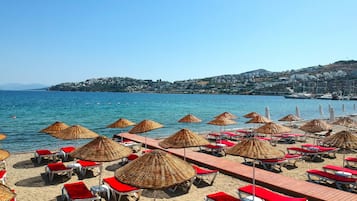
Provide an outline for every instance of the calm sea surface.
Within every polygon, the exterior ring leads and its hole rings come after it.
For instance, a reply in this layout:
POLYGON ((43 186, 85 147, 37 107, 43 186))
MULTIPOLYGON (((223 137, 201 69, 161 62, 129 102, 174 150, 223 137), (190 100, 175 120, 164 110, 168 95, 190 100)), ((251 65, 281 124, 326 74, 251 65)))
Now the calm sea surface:
POLYGON ((145 119, 151 119, 164 125, 166 127, 146 133, 150 137, 159 137, 168 136, 186 127, 196 132, 217 131, 219 127, 207 124, 211 120, 219 114, 225 111, 231 112, 239 117, 238 124, 224 128, 232 128, 253 126, 243 123, 249 120, 241 116, 250 112, 255 111, 261 114, 265 114, 265 107, 269 108, 273 122, 288 114, 295 114, 295 108, 299 107, 301 118, 306 119, 321 118, 319 106, 322 106, 324 119, 329 116, 328 111, 329 106, 334 108, 336 116, 355 114, 357 101, 341 101, 310 99, 288 99, 278 96, 252 96, 230 95, 199 95, 177 94, 160 94, 85 92, 61 92, 39 91, 0 91, 0 133, 6 134, 7 138, 0 142, 1 148, 13 153, 20 152, 26 152, 41 148, 54 149, 64 145, 81 145, 88 142, 88 140, 64 141, 54 138, 49 135, 37 132, 56 121, 63 121, 69 125, 80 124, 102 135, 110 137, 116 134, 129 129, 110 129, 105 127, 122 117, 137 123, 145 119), (185 124, 176 122, 181 118, 190 113, 202 119, 202 123, 196 124, 185 124))

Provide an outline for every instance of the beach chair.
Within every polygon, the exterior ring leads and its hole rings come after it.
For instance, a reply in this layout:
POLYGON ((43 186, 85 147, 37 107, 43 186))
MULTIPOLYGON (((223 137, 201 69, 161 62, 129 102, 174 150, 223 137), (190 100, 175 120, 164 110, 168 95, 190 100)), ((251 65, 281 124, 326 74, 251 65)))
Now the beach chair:
POLYGON ((225 131, 221 133, 222 137, 227 138, 231 140, 240 140, 242 136, 243 135, 232 132, 229 131, 225 131))
MULTIPOLYGON (((258 198, 260 198, 266 201, 307 201, 307 199, 305 198, 298 198, 292 197, 275 192, 265 188, 259 186, 255 186, 255 196, 258 198)), ((243 195, 246 194, 247 194, 251 196, 253 195, 253 185, 249 185, 242 187, 238 188, 238 194, 240 199, 244 200, 246 196, 243 195)))
POLYGON ((208 133, 206 137, 208 140, 215 140, 222 139, 223 135, 220 133, 208 133))
POLYGON ((336 153, 338 150, 338 148, 334 147, 326 147, 317 145, 309 144, 302 144, 301 146, 304 148, 311 150, 316 150, 320 152, 324 155, 329 155, 331 157, 336 158, 336 153))
POLYGON ((305 158, 308 157, 312 160, 314 160, 316 158, 321 157, 321 155, 322 153, 318 150, 317 149, 311 150, 298 147, 288 147, 287 150, 288 153, 291 154, 298 154, 305 158))
POLYGON ((282 167, 286 165, 291 165, 295 167, 297 167, 296 164, 297 161, 301 160, 301 155, 299 154, 285 154, 283 158, 279 159, 263 159, 257 160, 263 167, 264 169, 269 170, 273 170, 277 167, 280 172, 282 171, 281 168, 282 167))
POLYGON ((205 179, 209 178, 209 185, 211 185, 213 184, 215 179, 219 172, 218 170, 213 170, 205 169, 195 165, 193 165, 194 170, 195 168, 196 174, 196 179, 198 184, 205 179))
POLYGON ((227 147, 231 147, 237 144, 228 140, 216 140, 216 145, 219 145, 227 147))
POLYGON ((204 151, 214 155, 220 155, 218 154, 223 153, 223 155, 226 155, 225 150, 225 146, 219 145, 207 144, 209 145, 200 146, 200 151, 204 151))
POLYGON ((357 168, 357 157, 347 157, 346 159, 345 157, 346 166, 348 167, 357 168))
POLYGON ((61 147, 59 152, 58 154, 62 159, 63 161, 67 161, 69 158, 69 153, 70 153, 75 150, 75 147, 73 146, 68 146, 66 147, 61 147))
POLYGON ((73 169, 69 167, 67 167, 61 162, 57 162, 59 163, 49 163, 45 168, 45 172, 47 176, 48 174, 48 178, 50 182, 53 180, 55 174, 60 175, 65 175, 69 178, 71 178, 73 169))
POLYGON ((71 183, 65 184, 64 185, 62 189, 62 200, 75 201, 93 201, 102 199, 98 196, 93 194, 84 183, 80 181, 80 182, 71 183))
POLYGON ((100 165, 101 164, 93 161, 77 160, 77 162, 76 163, 80 165, 79 169, 79 173, 81 177, 84 177, 86 175, 87 171, 88 170, 99 169, 100 165))
POLYGON ((5 170, 0 170, 0 179, 1 183, 5 185, 6 181, 7 171, 5 170))
POLYGON ((49 159, 55 161, 57 156, 57 152, 51 152, 50 150, 44 149, 39 149, 41 150, 36 150, 34 154, 35 161, 39 164, 41 163, 42 159, 49 159))
POLYGON ((104 178, 103 180, 103 184, 107 186, 110 190, 110 198, 107 199, 111 200, 112 195, 114 198, 114 200, 116 200, 120 201, 122 196, 133 196, 137 199, 135 200, 139 200, 141 195, 142 189, 137 188, 126 184, 122 183, 114 177, 110 177, 108 178, 104 178), (118 199, 117 197, 118 194, 118 199))
POLYGON ((335 174, 336 174, 344 176, 349 176, 353 177, 352 176, 356 177, 357 175, 357 170, 352 169, 339 166, 331 165, 326 165, 322 167, 324 171, 328 172, 329 171, 335 174))
POLYGON ((206 195, 205 201, 240 201, 240 199, 233 197, 233 196, 221 191, 222 192, 218 192, 206 195))
POLYGON ((341 175, 334 174, 320 170, 313 169, 307 171, 308 180, 312 182, 323 183, 331 184, 334 183, 338 189, 344 190, 345 187, 347 191, 353 191, 356 187, 357 178, 353 178, 344 176, 339 176, 341 175), (313 179, 316 178, 318 179, 313 179))

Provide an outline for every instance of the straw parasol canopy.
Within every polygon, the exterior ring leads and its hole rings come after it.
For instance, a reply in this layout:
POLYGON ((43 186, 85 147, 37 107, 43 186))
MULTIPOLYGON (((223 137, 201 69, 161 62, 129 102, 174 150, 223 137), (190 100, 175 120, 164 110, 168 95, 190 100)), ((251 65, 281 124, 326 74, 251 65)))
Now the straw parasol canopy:
POLYGON ((202 120, 191 114, 189 114, 185 116, 178 121, 178 122, 185 123, 198 123, 202 121, 202 120))
POLYGON ((0 184, 0 200, 3 201, 9 201, 13 199, 16 195, 9 187, 2 184, 0 184))
POLYGON ((232 147, 228 149, 227 149, 226 153, 228 154, 235 155, 247 158, 256 159, 273 159, 282 158, 284 157, 284 153, 272 146, 267 142, 256 138, 250 138, 245 140, 244 140, 232 147))
POLYGON ((256 112, 251 112, 249 113, 244 115, 245 118, 252 118, 256 116, 262 116, 256 112))
POLYGON ((231 119, 235 119, 238 117, 229 112, 224 112, 219 115, 214 118, 224 118, 231 119))
POLYGON ((135 123, 129 120, 124 118, 121 118, 119 119, 113 123, 107 126, 107 128, 124 128, 135 125, 135 123))
POLYGON ((272 121, 267 118, 263 116, 259 115, 257 116, 255 116, 250 120, 245 123, 268 123, 272 121))
POLYGON ((314 119, 304 124, 300 127, 300 129, 306 132, 315 133, 323 131, 326 131, 332 129, 332 126, 325 121, 323 120, 318 119, 314 119))
POLYGON ((337 147, 343 149, 347 149, 351 150, 353 149, 357 149, 357 136, 348 131, 341 131, 337 133, 329 136, 323 139, 323 143, 333 147, 337 147))
POLYGON ((159 143, 160 146, 164 148, 181 148, 190 147, 203 146, 211 143, 203 137, 197 134, 186 128, 183 128, 174 134, 168 137, 159 143))
POLYGON ((7 138, 7 136, 5 134, 1 133, 0 134, 0 140, 3 140, 7 138))
POLYGON ((353 118, 347 117, 342 117, 340 118, 334 122, 332 123, 335 125, 339 125, 351 128, 357 128, 357 122, 352 119, 353 118))
POLYGON ((291 130, 290 128, 279 124, 277 124, 273 122, 270 122, 256 129, 255 128, 255 132, 259 133, 268 134, 277 134, 290 132, 291 130))
POLYGON ((103 163, 101 162, 108 162, 118 160, 125 157, 129 156, 132 152, 133 151, 129 148, 124 146, 104 136, 98 136, 97 138, 70 153, 70 155, 74 158, 91 161, 99 162, 101 163, 100 167, 99 186, 102 182, 102 175, 103 163))
POLYGON ((277 120, 280 121, 289 121, 290 122, 295 121, 299 121, 300 119, 300 118, 292 114, 290 114, 286 116, 281 118, 282 119, 277 120))
POLYGON ((171 154, 161 150, 154 150, 151 152, 147 153, 126 165, 120 168, 115 171, 115 177, 120 181, 126 184, 134 186, 138 188, 157 190, 162 189, 176 185, 182 183, 191 179, 196 175, 196 173, 192 166, 188 163, 177 157, 171 154))
POLYGON ((53 134, 65 129, 69 127, 68 125, 62 122, 58 121, 55 122, 49 126, 41 130, 40 132, 44 133, 53 134))
POLYGON ((215 119, 209 122, 208 123, 208 124, 220 126, 225 126, 235 124, 237 123, 233 120, 226 118, 215 118, 215 119))
POLYGON ((4 160, 8 158, 10 155, 10 153, 6 150, 0 149, 0 160, 4 160))
POLYGON ((98 134, 82 126, 78 125, 74 125, 51 135, 57 138, 65 140, 82 139, 89 139, 94 138, 98 136, 98 134))
POLYGON ((90 142, 77 149, 70 153, 72 157, 80 159, 85 160, 100 162, 106 162, 118 160, 122 158, 126 157, 132 153, 131 149, 104 136, 98 136, 90 142))
POLYGON ((136 134, 140 133, 144 133, 155 129, 162 128, 163 126, 163 125, 154 121, 150 120, 144 120, 142 121, 130 130, 129 129, 129 133, 136 134))
POLYGON ((323 143, 330 146, 335 147, 342 149, 343 153, 343 168, 345 164, 345 155, 347 150, 353 150, 357 149, 357 136, 348 131, 341 131, 337 133, 329 136, 323 139, 323 143))

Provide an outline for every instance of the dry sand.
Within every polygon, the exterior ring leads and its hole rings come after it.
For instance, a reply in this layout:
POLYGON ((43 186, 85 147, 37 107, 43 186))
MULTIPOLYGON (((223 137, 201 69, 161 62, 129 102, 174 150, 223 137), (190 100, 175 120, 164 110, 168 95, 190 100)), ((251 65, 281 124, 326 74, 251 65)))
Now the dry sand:
MULTIPOLYGON (((61 200, 61 189, 64 183, 68 183, 75 182, 80 180, 76 174, 70 179, 65 179, 65 177, 56 177, 53 183, 49 184, 45 175, 45 164, 37 165, 32 161, 33 153, 24 153, 22 154, 12 154, 7 160, 7 185, 17 191, 17 201, 48 201, 61 200)), ((220 173, 212 186, 204 185, 192 185, 189 194, 183 194, 179 192, 173 193, 169 191, 161 191, 157 193, 159 200, 184 201, 203 200, 206 194, 207 194, 219 191, 224 191, 236 197, 237 197, 237 187, 246 185, 247 183, 238 179, 220 173)), ((302 161, 297 163, 298 168, 287 168, 283 167, 281 172, 276 174, 281 174, 301 180, 306 180, 306 170, 314 168, 321 169, 322 166, 327 164, 342 165, 342 154, 336 154, 337 158, 323 158, 325 161, 317 162, 304 162, 302 161)), ((104 170, 103 174, 104 178, 113 176, 115 169, 119 168, 118 162, 104 163, 104 170)), ((94 171, 92 175, 90 174, 85 178, 81 180, 86 183, 88 187, 98 184, 98 171, 94 171)), ((153 200, 151 191, 145 190, 141 196, 140 200, 144 201, 149 200, 153 200)), ((300 146, 301 142, 294 144, 278 144, 277 147, 282 150, 286 151, 286 147, 291 146, 300 146)), ((241 157, 227 155, 225 159, 233 160, 240 163, 243 162, 241 157)), ((334 131, 336 132, 345 128, 338 126, 334 126, 334 131)), ((301 133, 303 132, 294 128, 293 132, 297 133, 301 133)), ((356 154, 348 154, 352 156, 356 156, 356 154)), ((129 198, 125 198, 124 200, 132 200, 129 198)), ((310 138, 308 142, 312 142, 310 138)), ((67 164, 72 162, 66 162, 67 164)))

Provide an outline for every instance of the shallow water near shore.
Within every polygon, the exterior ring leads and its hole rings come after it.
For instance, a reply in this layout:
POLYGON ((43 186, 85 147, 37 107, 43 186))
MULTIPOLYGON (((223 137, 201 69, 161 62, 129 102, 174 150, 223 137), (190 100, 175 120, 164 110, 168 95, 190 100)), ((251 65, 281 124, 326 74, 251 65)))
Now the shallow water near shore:
POLYGON ((299 108, 302 119, 329 118, 328 107, 334 108, 336 116, 348 115, 356 113, 355 107, 356 101, 340 101, 313 99, 286 99, 281 96, 258 96, 224 95, 172 94, 117 93, 97 92, 64 92, 42 91, 0 91, 0 133, 5 133, 8 137, 0 143, 2 148, 14 153, 31 151, 41 148, 56 148, 60 145, 73 144, 78 145, 85 144, 89 140, 61 141, 39 131, 56 121, 62 121, 69 125, 79 124, 108 137, 118 133, 128 131, 128 129, 110 129, 105 127, 122 117, 138 123, 145 119, 151 119, 164 125, 166 127, 143 134, 155 138, 168 136, 186 127, 196 132, 218 131, 223 128, 206 124, 219 114, 225 111, 231 112, 239 117, 237 120, 238 124, 226 127, 223 129, 230 129, 253 126, 245 123, 248 119, 244 118, 243 115, 253 111, 265 115, 265 108, 269 107, 271 120, 275 121, 288 114, 295 114, 295 107, 299 108), (180 118, 190 113, 203 120, 198 124, 185 124, 177 122, 180 118), (319 109, 320 104, 323 111, 322 116, 319 109))

